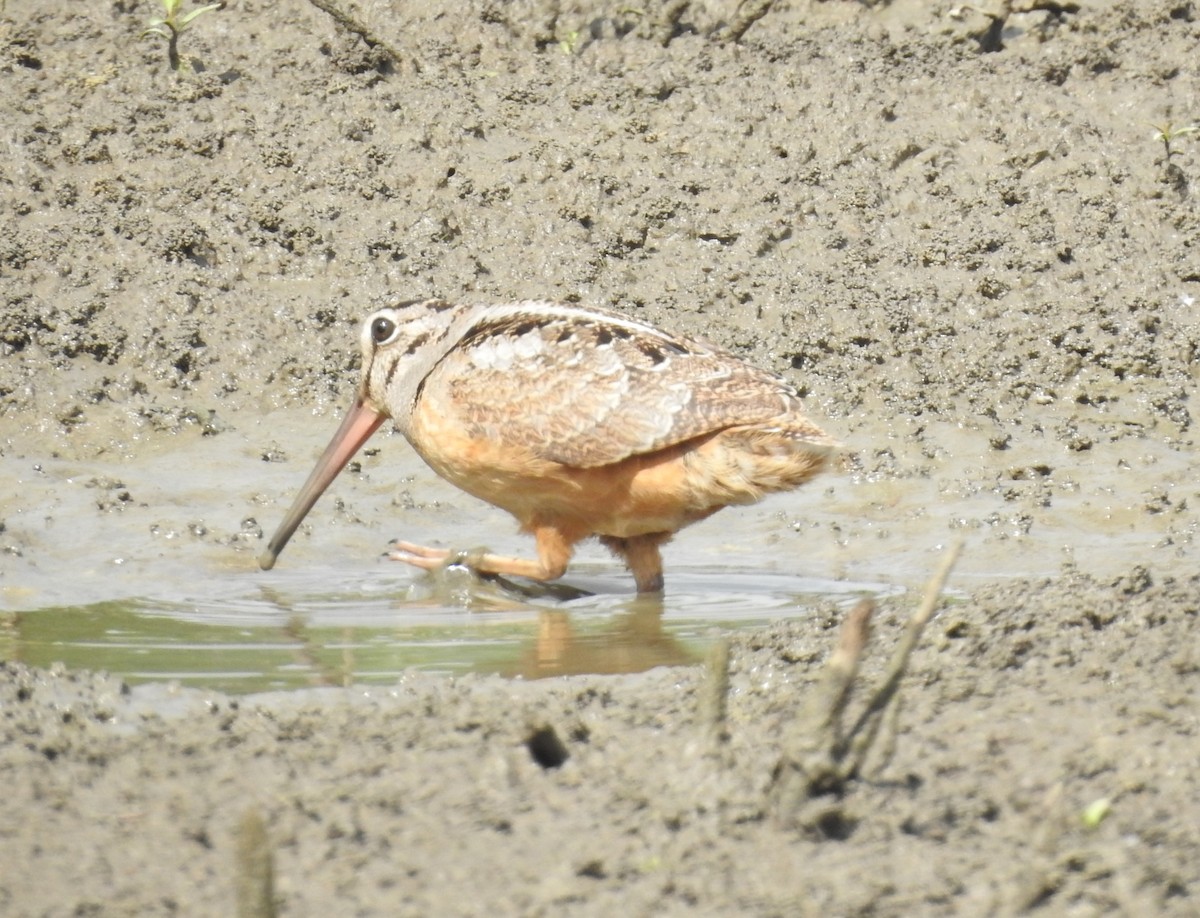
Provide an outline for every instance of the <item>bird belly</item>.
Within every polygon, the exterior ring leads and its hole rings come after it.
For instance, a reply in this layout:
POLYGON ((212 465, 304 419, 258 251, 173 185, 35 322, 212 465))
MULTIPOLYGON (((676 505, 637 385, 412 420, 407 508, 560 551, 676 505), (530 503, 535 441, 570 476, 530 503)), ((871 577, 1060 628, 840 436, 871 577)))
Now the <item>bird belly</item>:
POLYGON ((727 505, 753 503, 769 492, 795 488, 815 475, 827 464, 829 450, 803 444, 775 428, 758 427, 732 428, 689 440, 652 453, 637 455, 613 464, 591 468, 574 467, 544 459, 528 447, 504 442, 502 438, 471 438, 459 428, 419 410, 414 416, 409 441, 437 474, 469 493, 514 515, 526 531, 552 525, 577 538, 595 534, 625 538, 652 533, 670 533, 706 517, 727 505))

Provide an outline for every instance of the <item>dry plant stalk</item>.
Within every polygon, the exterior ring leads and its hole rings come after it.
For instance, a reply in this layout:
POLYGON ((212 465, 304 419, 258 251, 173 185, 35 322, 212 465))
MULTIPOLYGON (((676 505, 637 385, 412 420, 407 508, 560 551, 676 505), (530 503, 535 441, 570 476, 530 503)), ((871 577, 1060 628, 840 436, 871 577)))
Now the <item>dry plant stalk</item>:
POLYGON ((839 792, 847 782, 862 774, 865 761, 877 744, 882 748, 881 768, 894 751, 898 717, 899 690, 910 659, 923 630, 934 613, 949 575, 963 547, 959 542, 947 552, 939 569, 929 583, 921 604, 910 618, 881 683, 869 694, 864 708, 848 731, 844 726, 846 711, 862 657, 870 637, 870 620, 876 604, 866 598, 851 610, 841 627, 838 646, 830 658, 803 718, 798 740, 784 752, 774 771, 772 792, 775 811, 786 819, 805 801, 822 794, 839 792), (878 744, 881 727, 886 726, 885 736, 878 744))
MULTIPOLYGON (((337 24, 347 31, 358 36, 370 47, 380 49, 391 61, 393 66, 399 68, 402 64, 403 58, 399 51, 379 36, 366 25, 355 18, 331 0, 310 0, 311 4, 334 19, 337 24)), ((413 64, 415 68, 416 63, 414 58, 413 64)))
POLYGON ((651 29, 654 38, 664 47, 668 46, 671 41, 675 36, 681 19, 690 4, 691 0, 668 0, 653 21, 651 29))
POLYGON ((720 639, 713 644, 706 661, 706 670, 701 699, 702 720, 706 725, 712 750, 719 754, 730 739, 727 720, 727 703, 729 691, 729 680, 730 648, 728 639, 720 639))
POLYGON ((251 807, 244 814, 238 826, 236 837, 236 863, 235 885, 237 905, 236 912, 238 918, 275 918, 277 913, 275 899, 273 855, 262 815, 256 807, 251 807))
POLYGON ((774 5, 775 0, 742 0, 728 26, 719 37, 727 41, 735 43, 739 42, 749 28, 766 15, 774 5))

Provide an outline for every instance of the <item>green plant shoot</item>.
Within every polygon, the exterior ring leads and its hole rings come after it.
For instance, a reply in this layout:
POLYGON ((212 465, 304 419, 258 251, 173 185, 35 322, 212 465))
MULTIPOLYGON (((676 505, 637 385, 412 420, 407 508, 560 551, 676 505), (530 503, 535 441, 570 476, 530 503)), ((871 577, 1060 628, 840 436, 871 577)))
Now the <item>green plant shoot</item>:
POLYGON ((1169 164, 1171 157, 1178 151, 1172 150, 1172 142, 1176 139, 1200 132, 1200 125, 1195 124, 1177 127, 1170 122, 1160 125, 1155 125, 1156 130, 1153 138, 1164 144, 1165 161, 1169 164))
POLYGON ((182 60, 178 51, 178 42, 180 35, 189 28, 192 22, 204 13, 220 9, 224 6, 224 2, 211 3, 181 14, 180 9, 183 0, 160 0, 164 13, 163 17, 150 20, 140 37, 152 34, 159 35, 168 40, 168 61, 172 70, 178 72, 182 66, 182 60))

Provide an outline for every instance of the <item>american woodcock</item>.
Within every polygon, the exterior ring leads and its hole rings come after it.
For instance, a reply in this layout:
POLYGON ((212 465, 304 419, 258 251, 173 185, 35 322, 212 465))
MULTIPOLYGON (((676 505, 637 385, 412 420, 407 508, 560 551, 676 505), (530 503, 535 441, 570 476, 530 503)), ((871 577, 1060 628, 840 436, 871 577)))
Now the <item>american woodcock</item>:
MULTIPOLYGON (((780 376, 758 369, 715 345, 674 335, 616 312, 538 301, 466 306, 436 299, 401 303, 368 316, 361 331, 362 379, 354 403, 258 561, 268 570, 317 499, 370 435, 389 417, 434 471, 467 492, 511 513, 536 540, 536 561, 483 553, 468 558, 476 571, 551 581, 563 575, 577 542, 594 535, 629 566, 640 593, 663 589, 661 547, 675 532, 732 504, 751 504, 768 493, 799 487, 825 468, 838 443, 805 417, 798 392, 780 376)), ((428 570, 445 563, 452 553, 399 541, 390 556, 428 570)))

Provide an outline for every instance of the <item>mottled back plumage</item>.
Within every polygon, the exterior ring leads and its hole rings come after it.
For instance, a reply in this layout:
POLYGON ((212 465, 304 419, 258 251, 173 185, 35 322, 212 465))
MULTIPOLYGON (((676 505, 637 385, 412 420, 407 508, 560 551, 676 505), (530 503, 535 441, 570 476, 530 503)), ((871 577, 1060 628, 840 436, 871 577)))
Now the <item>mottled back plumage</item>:
MULTIPOLYGON (((472 308, 466 314, 470 321, 447 326, 448 338, 455 338, 424 378, 413 401, 427 400, 474 438, 500 438, 527 447, 545 459, 582 469, 603 466, 734 426, 762 424, 786 417, 793 437, 818 450, 836 443, 803 416, 799 393, 779 376, 756 368, 730 353, 706 342, 680 338, 614 312, 537 301, 472 308)), ((417 338, 425 337, 427 323, 422 321, 417 338)))

